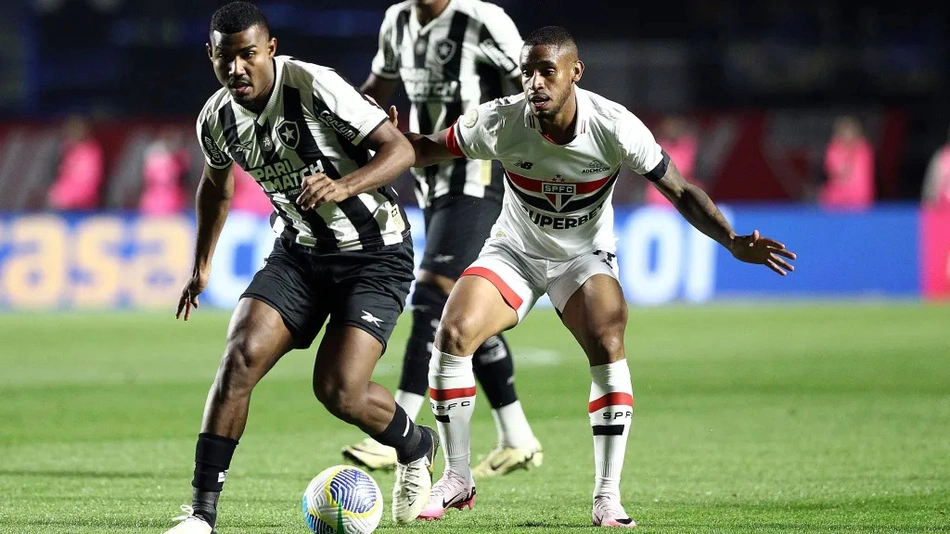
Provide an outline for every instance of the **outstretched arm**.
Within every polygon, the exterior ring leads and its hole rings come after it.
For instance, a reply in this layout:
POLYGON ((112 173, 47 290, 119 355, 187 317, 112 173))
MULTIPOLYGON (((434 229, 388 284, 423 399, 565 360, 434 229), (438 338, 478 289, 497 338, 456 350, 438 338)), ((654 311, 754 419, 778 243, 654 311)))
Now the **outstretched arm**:
POLYGON ((429 135, 424 135, 410 132, 406 132, 405 135, 412 145, 416 156, 416 161, 413 167, 425 167, 454 159, 463 157, 463 156, 456 142, 454 146, 455 153, 451 147, 452 139, 455 133, 451 133, 451 128, 429 135))
POLYGON ((691 225, 729 250, 735 258, 745 262, 765 265, 782 276, 795 269, 787 260, 794 260, 797 256, 786 249, 782 243, 766 237, 760 236, 757 230, 750 235, 738 236, 730 224, 707 194, 699 187, 686 181, 670 160, 665 175, 653 184, 676 208, 691 225))

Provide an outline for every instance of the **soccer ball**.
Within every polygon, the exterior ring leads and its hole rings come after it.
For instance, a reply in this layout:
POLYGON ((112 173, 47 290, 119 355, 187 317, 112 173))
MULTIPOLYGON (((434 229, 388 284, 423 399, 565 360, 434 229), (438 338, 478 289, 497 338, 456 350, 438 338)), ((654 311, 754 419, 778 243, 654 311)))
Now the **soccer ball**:
POLYGON ((338 465, 326 469, 313 478, 303 495, 302 508, 305 520, 312 532, 316 534, 369 534, 377 528, 381 520, 383 512, 383 500, 381 491, 375 480, 365 472, 353 466, 338 465))

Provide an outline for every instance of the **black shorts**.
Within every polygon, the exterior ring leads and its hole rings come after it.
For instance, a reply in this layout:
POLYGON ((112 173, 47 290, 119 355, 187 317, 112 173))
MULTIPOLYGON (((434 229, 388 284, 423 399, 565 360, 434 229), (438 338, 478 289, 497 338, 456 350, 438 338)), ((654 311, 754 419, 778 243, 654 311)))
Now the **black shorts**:
POLYGON ((283 238, 276 239, 273 250, 242 296, 263 301, 278 311, 294 338, 296 348, 309 348, 329 317, 329 324, 351 325, 366 331, 380 341, 384 352, 397 319, 404 308, 407 294, 414 277, 413 253, 411 239, 407 236, 402 243, 369 250, 341 252, 318 252, 283 238))
POLYGON ((452 279, 458 279, 461 274, 477 257, 501 211, 501 201, 461 195, 453 198, 442 200, 433 207, 424 209, 424 216, 426 231, 426 244, 420 268, 452 279))

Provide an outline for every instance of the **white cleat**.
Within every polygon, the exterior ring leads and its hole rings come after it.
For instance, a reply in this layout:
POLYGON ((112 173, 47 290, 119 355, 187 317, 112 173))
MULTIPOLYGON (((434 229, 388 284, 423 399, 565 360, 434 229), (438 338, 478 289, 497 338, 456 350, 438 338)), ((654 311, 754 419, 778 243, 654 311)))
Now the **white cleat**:
POLYGON ((421 426, 422 431, 430 433, 433 445, 425 456, 408 464, 396 463, 396 478, 393 491, 392 506, 392 515, 394 522, 402 524, 407 523, 416 519, 422 511, 429 499, 432 483, 433 462, 439 446, 439 438, 437 433, 429 427, 421 426))
POLYGON ((488 454, 478 465, 473 468, 472 473, 475 478, 486 478, 504 475, 516 470, 523 469, 527 470, 541 466, 543 461, 543 453, 541 445, 538 440, 534 439, 531 445, 525 448, 508 447, 499 445, 488 454))
POLYGON ((173 519, 177 521, 182 521, 178 525, 166 531, 165 534, 212 534, 213 528, 203 519, 195 515, 192 507, 188 505, 181 505, 181 510, 184 514, 173 519))
POLYGON ((592 521, 594 526, 605 527, 625 527, 629 528, 637 526, 635 522, 628 516, 618 499, 607 497, 596 497, 594 500, 592 514, 592 521))
POLYGON ((397 460, 396 452, 394 448, 383 445, 371 438, 367 438, 356 444, 343 447, 342 454, 345 459, 359 466, 371 471, 376 470, 390 470, 395 468, 397 460))
POLYGON ((419 516, 420 519, 431 520, 440 519, 448 509, 453 508, 461 510, 473 508, 476 495, 475 486, 473 480, 466 480, 454 473, 447 471, 433 486, 427 504, 419 516))

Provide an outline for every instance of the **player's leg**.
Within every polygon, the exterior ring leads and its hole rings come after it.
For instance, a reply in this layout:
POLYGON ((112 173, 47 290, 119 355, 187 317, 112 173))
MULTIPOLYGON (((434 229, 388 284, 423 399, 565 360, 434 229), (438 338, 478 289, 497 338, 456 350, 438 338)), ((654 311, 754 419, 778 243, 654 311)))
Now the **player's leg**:
POLYGON ((624 335, 627 319, 627 306, 613 266, 614 256, 605 252, 582 256, 562 265, 549 289, 552 301, 561 312, 562 321, 575 337, 588 357, 592 381, 588 409, 593 435, 595 458, 595 480, 592 519, 596 526, 636 526, 621 506, 619 485, 633 409, 633 391, 624 349, 624 335))
POLYGON ((332 288, 330 296, 330 322, 316 358, 313 379, 314 393, 329 411, 341 419, 357 426, 377 441, 396 450, 397 455, 396 478, 392 505, 393 519, 400 523, 415 519, 428 499, 431 482, 432 463, 438 443, 437 434, 431 429, 416 426, 386 388, 371 381, 372 372, 385 348, 399 315, 402 311, 413 275, 412 244, 407 241, 401 244, 360 252, 337 253, 323 258, 332 288))
MULTIPOLYGON (((305 325, 315 322, 309 302, 314 300, 308 284, 306 260, 295 253, 287 243, 278 238, 264 268, 258 272, 241 298, 232 316, 228 331, 225 351, 206 402, 201 428, 196 447, 192 505, 180 524, 167 532, 178 534, 209 534, 217 520, 217 502, 237 444, 245 428, 251 392, 260 380, 284 354, 296 346, 308 346, 314 337, 305 333, 305 325)), ((322 317, 315 320, 322 324, 322 317)))
POLYGON ((472 368, 472 356, 477 348, 489 338, 515 325, 529 310, 540 294, 534 281, 537 277, 530 277, 513 257, 513 253, 504 247, 490 245, 485 248, 477 261, 463 274, 450 295, 436 335, 429 373, 430 403, 438 425, 446 456, 445 470, 442 477, 433 487, 432 496, 420 517, 430 519, 440 518, 447 508, 470 507, 474 499, 474 487, 470 467, 470 423, 475 401, 475 380, 472 368))

